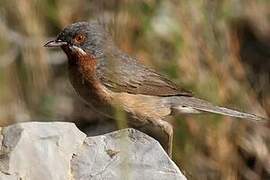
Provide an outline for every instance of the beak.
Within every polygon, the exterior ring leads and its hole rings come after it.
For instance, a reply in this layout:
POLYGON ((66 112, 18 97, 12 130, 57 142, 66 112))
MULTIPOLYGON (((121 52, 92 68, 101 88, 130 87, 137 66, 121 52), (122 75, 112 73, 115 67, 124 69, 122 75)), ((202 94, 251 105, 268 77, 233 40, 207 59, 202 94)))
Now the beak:
POLYGON ((60 47, 64 45, 67 45, 68 43, 61 40, 50 40, 52 41, 48 41, 44 46, 45 47, 60 47))

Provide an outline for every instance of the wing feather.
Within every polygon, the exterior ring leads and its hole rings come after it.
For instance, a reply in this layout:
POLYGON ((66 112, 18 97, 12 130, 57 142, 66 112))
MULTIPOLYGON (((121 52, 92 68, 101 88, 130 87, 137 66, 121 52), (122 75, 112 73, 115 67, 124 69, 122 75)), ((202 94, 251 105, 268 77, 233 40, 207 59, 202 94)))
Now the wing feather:
POLYGON ((188 96, 192 96, 191 93, 179 87, 174 83, 168 79, 152 70, 137 62, 137 60, 126 55, 122 55, 116 54, 118 55, 103 57, 107 60, 99 61, 97 68, 97 76, 103 85, 115 92, 125 92, 133 94, 138 94, 160 96, 173 96, 177 95, 188 96))

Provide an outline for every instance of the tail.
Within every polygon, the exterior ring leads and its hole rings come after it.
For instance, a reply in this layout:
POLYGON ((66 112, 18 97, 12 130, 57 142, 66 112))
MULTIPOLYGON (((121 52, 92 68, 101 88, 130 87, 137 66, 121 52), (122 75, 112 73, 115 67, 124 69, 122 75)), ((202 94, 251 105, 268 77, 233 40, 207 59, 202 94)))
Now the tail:
POLYGON ((199 99, 194 97, 181 96, 175 97, 176 96, 172 97, 171 97, 170 101, 172 104, 173 109, 181 113, 192 113, 207 112, 219 114, 234 117, 245 119, 247 119, 257 121, 267 121, 267 119, 253 114, 241 112, 234 110, 222 107, 216 106, 204 100, 199 99))

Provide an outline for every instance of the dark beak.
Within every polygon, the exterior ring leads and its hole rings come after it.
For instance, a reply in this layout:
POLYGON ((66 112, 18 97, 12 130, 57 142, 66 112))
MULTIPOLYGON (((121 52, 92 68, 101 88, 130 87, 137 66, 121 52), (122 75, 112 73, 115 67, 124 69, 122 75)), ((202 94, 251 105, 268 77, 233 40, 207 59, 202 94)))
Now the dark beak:
POLYGON ((46 47, 60 47, 64 45, 67 45, 69 43, 59 40, 52 40, 48 42, 43 46, 46 47))

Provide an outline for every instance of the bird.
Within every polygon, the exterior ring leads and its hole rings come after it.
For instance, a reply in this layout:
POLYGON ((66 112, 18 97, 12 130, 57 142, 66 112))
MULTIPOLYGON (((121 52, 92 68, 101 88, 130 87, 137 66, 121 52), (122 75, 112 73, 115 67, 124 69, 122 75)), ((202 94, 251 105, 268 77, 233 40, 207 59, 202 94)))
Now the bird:
POLYGON ((93 20, 89 22, 76 22, 67 26, 58 34, 56 38, 47 42, 44 47, 60 47, 67 56, 68 62, 68 69, 70 82, 77 93, 84 101, 97 111, 112 117, 112 110, 116 107, 121 107, 128 115, 128 122, 129 126, 142 131, 158 140, 164 149, 171 158, 172 154, 173 127, 167 120, 168 117, 177 115, 207 112, 257 121, 262 121, 267 120, 260 116, 214 105, 208 101, 195 97, 192 93, 177 85, 165 76, 146 66, 137 59, 129 55, 119 48, 115 44, 111 35, 107 30, 104 24, 97 20, 93 20))

